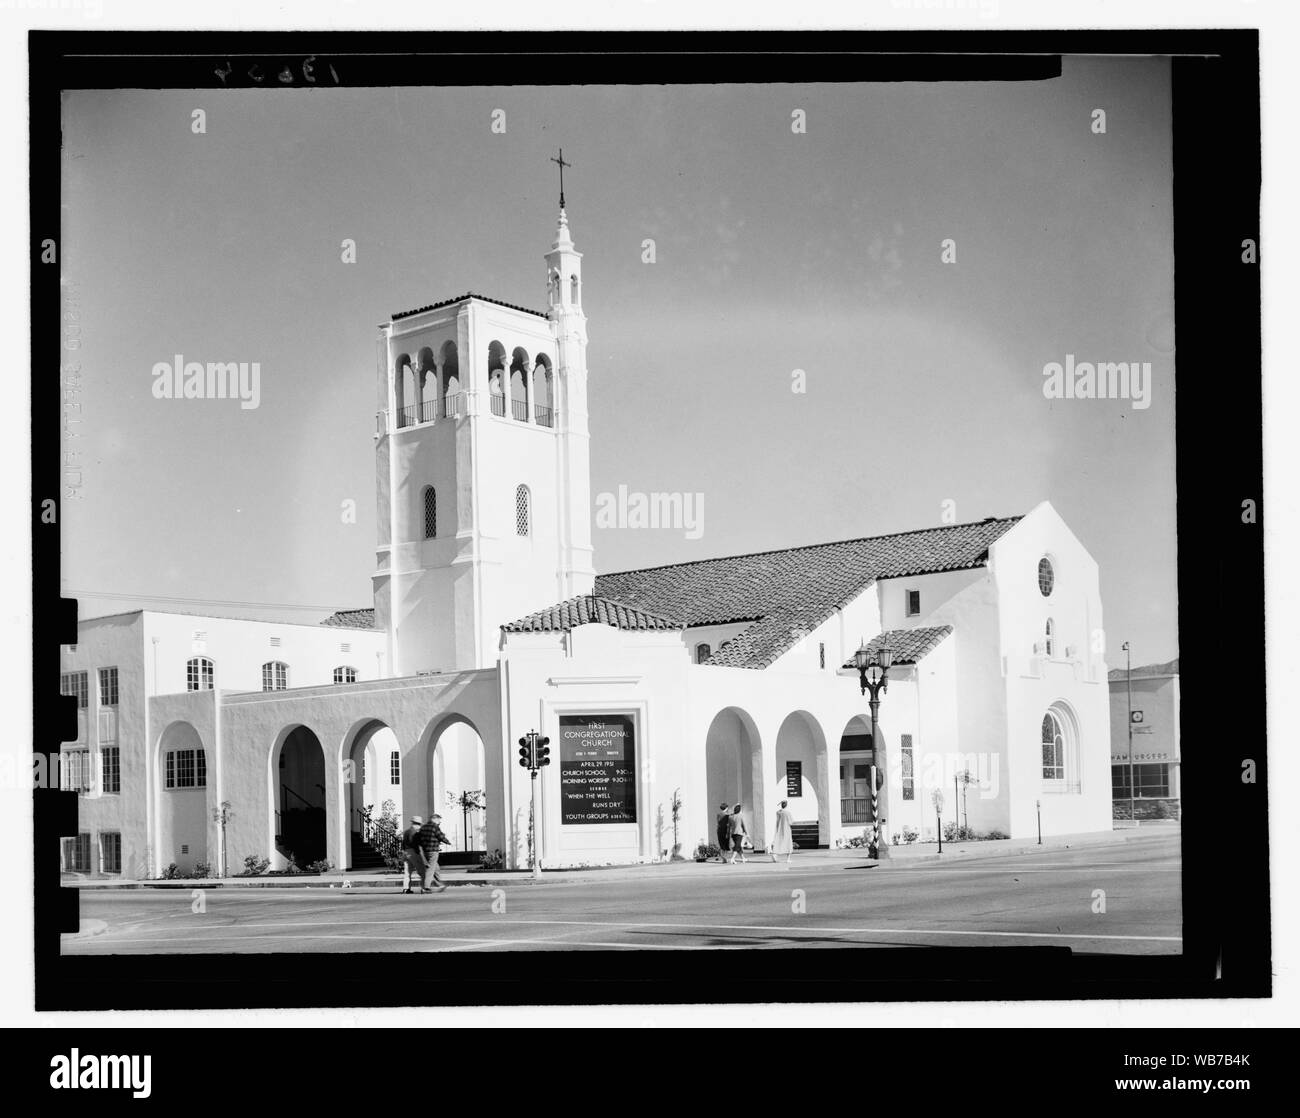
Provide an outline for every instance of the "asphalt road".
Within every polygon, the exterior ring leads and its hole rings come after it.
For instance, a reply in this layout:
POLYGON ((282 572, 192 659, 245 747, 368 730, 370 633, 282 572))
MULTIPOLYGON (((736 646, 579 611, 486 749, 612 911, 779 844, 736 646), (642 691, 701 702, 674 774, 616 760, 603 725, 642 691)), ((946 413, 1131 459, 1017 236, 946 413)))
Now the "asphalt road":
POLYGON ((686 872, 656 876, 653 866, 635 878, 455 885, 442 894, 408 896, 384 889, 271 888, 207 890, 202 913, 193 912, 189 890, 83 890, 80 898, 83 930, 94 920, 108 925, 101 934, 64 937, 63 954, 558 950, 627 948, 656 950, 741 949, 780 947, 1057 945, 1084 952, 1178 954, 1181 950, 1180 847, 1177 835, 1078 849, 880 868, 849 864, 808 867, 753 861, 749 865, 689 867, 686 872))

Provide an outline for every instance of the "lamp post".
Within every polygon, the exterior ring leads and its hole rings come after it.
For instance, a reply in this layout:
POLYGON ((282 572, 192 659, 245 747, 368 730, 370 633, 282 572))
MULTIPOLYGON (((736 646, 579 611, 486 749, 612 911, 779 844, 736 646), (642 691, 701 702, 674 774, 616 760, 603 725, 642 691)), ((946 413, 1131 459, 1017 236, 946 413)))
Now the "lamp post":
POLYGON ((870 846, 870 857, 881 860, 889 857, 887 841, 881 830, 878 808, 878 796, 879 786, 883 781, 880 776, 883 758, 883 750, 878 739, 877 723, 880 691, 887 691, 888 670, 892 664, 893 649, 883 643, 873 655, 864 642, 855 654, 855 664, 860 676, 861 694, 870 694, 869 702, 871 722, 871 735, 873 759, 870 771, 872 811, 873 840, 870 846))
POLYGON ((1126 641, 1122 644, 1122 649, 1126 654, 1127 700, 1128 714, 1128 777, 1130 816, 1131 823, 1136 827, 1134 784, 1133 751, 1133 738, 1131 656, 1130 642, 1126 641))

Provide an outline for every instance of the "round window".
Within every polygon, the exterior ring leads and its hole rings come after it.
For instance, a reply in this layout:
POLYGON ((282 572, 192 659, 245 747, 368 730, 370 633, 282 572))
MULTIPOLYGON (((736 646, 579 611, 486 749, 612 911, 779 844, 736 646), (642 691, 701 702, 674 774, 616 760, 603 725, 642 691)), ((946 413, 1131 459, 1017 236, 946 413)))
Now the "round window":
POLYGON ((1046 597, 1051 595, 1054 585, 1054 573, 1052 565, 1048 558, 1042 557, 1038 565, 1038 583, 1041 594, 1046 597))

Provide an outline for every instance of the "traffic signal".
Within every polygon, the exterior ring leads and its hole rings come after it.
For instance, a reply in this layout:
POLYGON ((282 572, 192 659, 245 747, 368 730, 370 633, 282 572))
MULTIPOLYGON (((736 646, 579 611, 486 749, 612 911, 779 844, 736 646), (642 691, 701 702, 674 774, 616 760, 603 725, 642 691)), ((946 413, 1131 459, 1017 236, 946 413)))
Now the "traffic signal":
POLYGON ((549 737, 541 737, 538 741, 536 764, 539 768, 550 764, 549 753, 549 737))
POLYGON ((533 758, 528 736, 524 736, 519 739, 519 763, 521 767, 529 768, 533 768, 533 758))

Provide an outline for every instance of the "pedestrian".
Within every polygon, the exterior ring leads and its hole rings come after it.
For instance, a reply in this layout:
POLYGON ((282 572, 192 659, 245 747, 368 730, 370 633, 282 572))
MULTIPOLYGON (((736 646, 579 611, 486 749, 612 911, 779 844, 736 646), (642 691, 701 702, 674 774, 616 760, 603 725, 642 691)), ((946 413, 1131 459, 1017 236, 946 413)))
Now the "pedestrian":
POLYGON ((772 861, 776 863, 778 854, 785 854, 786 863, 790 863, 793 847, 793 835, 792 831, 793 819, 792 813, 787 806, 788 801, 781 801, 776 817, 776 823, 774 836, 770 849, 772 861))
POLYGON ((440 826, 441 816, 435 813, 420 829, 417 840, 425 865, 421 893, 427 894, 434 892, 430 887, 430 882, 437 882, 439 893, 447 889, 438 872, 438 853, 441 846, 447 844, 448 840, 440 826))
POLYGON ((729 831, 732 847, 732 853, 728 863, 734 864, 738 854, 742 863, 746 862, 744 855, 744 845, 747 835, 747 830, 742 813, 742 804, 736 803, 729 819, 729 831))
POLYGON ((719 805, 718 813, 715 822, 715 828, 720 862, 726 863, 727 859, 726 855, 731 845, 730 831, 731 807, 729 803, 724 802, 719 805))
POLYGON ((411 887, 413 876, 416 881, 422 881, 424 870, 423 858, 419 848, 418 838, 423 822, 422 816, 412 816, 410 824, 401 835, 401 855, 403 871, 403 894, 411 894, 413 891, 411 887))

